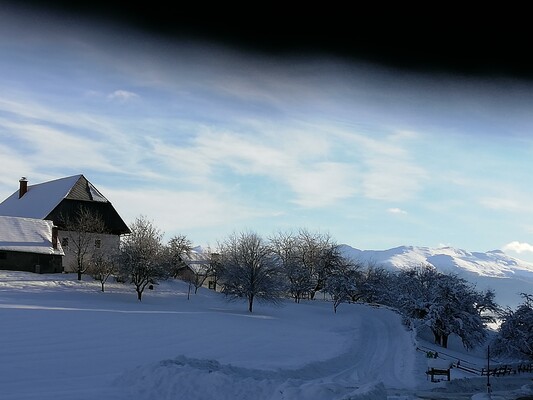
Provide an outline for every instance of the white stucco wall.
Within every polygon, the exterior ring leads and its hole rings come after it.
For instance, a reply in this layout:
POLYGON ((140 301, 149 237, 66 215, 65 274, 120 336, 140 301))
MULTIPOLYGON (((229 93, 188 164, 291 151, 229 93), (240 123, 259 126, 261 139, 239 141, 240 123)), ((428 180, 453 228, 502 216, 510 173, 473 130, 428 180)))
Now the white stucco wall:
MULTIPOLYGON (((88 252, 86 257, 86 261, 89 261, 92 255, 96 251, 102 252, 105 254, 118 254, 120 247, 120 235, 102 234, 92 234, 91 243, 88 249, 88 252), (96 248, 96 240, 100 240, 100 247, 96 248)), ((59 242, 63 244, 65 238, 68 239, 69 245, 67 246, 63 246, 63 250, 65 254, 63 258, 63 267, 65 272, 76 272, 76 253, 75 246, 72 245, 72 235, 65 231, 59 231, 58 236, 59 242)))

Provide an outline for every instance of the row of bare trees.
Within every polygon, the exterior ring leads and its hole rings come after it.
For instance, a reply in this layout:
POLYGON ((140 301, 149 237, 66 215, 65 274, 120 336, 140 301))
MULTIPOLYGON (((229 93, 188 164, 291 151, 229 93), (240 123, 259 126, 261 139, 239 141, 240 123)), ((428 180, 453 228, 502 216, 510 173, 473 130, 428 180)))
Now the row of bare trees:
POLYGON ((258 234, 250 231, 232 234, 220 244, 218 249, 219 259, 215 267, 217 275, 223 283, 222 292, 233 299, 246 298, 248 302, 248 311, 253 312, 254 299, 275 303, 288 295, 298 303, 303 298, 314 299, 317 292, 328 290, 328 277, 340 268, 348 268, 355 265, 342 256, 338 246, 328 234, 316 233, 302 229, 297 232, 280 232, 265 240, 258 234))
MULTIPOLYGON (((301 229, 297 231, 279 232, 265 239, 255 232, 249 231, 231 234, 217 246, 216 255, 203 269, 191 270, 186 279, 189 283, 189 294, 193 285, 196 291, 210 275, 221 283, 221 291, 231 300, 247 300, 248 310, 252 312, 256 301, 277 303, 288 296, 298 303, 303 299, 314 299, 318 292, 327 294, 332 301, 334 313, 343 302, 375 302, 396 308, 414 326, 427 326, 432 330, 436 342, 446 348, 449 335, 453 333, 461 337, 466 348, 471 348, 485 339, 485 324, 494 321, 494 313, 498 310, 492 291, 481 292, 465 280, 455 275, 441 273, 431 266, 410 268, 394 273, 376 265, 361 263, 344 257, 339 246, 329 235, 301 229)), ((130 226, 131 233, 122 238, 119 252, 94 251, 89 260, 84 262, 94 233, 101 231, 98 219, 81 211, 77 225, 69 226, 80 234, 71 241, 77 250, 76 258, 78 276, 87 271, 104 286, 109 277, 115 276, 134 285, 138 300, 142 300, 145 288, 169 277, 177 277, 186 267, 185 258, 192 251, 192 243, 183 235, 173 237, 168 243, 163 243, 163 233, 143 216, 137 218, 130 226)))
POLYGON ((129 281, 134 285, 138 299, 142 300, 142 295, 146 287, 168 277, 176 277, 185 266, 183 256, 190 253, 192 249, 192 242, 183 235, 174 236, 166 245, 163 241, 163 234, 153 223, 143 216, 138 217, 130 226, 131 233, 123 237, 119 246, 108 245, 106 241, 101 239, 107 234, 106 225, 102 216, 88 209, 82 207, 77 210, 73 217, 62 217, 62 223, 68 243, 68 251, 73 257, 74 270, 77 274, 78 281, 82 279, 82 275, 88 273, 101 284, 101 290, 105 291, 105 285, 109 278, 113 276, 122 281, 129 281), (95 246, 95 241, 99 241, 100 246, 95 246))
MULTIPOLYGON (((341 265, 349 266, 338 251, 338 247, 329 235, 300 230, 296 232, 281 232, 265 240, 254 232, 234 233, 220 243, 216 252, 217 258, 200 269, 191 269, 184 276, 196 292, 210 275, 224 283, 221 291, 231 298, 247 297, 249 301, 249 310, 252 311, 255 299, 273 302, 289 293, 298 303, 303 297, 313 299, 318 291, 324 290, 328 276, 341 265)), ((100 282, 102 291, 109 278, 114 276, 123 281, 129 281, 134 285, 139 301, 145 289, 159 280, 178 276, 187 266, 184 259, 192 250, 192 242, 184 235, 173 236, 168 243, 163 243, 163 234, 153 223, 143 216, 138 217, 130 226, 131 233, 121 238, 120 249, 104 247, 94 248, 95 239, 106 232, 102 217, 82 207, 73 219, 64 218, 64 225, 69 238, 69 250, 75 257, 75 270, 80 281, 83 274, 89 273, 100 282)))

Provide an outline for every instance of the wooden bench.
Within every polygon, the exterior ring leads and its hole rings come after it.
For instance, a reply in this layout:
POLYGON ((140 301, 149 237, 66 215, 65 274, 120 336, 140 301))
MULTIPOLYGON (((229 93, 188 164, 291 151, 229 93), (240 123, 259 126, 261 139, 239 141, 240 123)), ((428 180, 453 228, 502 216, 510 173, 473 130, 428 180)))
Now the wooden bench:
POLYGON ((435 380, 435 376, 438 375, 446 376, 448 381, 450 381, 450 368, 446 369, 440 369, 431 367, 426 371, 426 375, 431 376, 431 382, 437 382, 439 381, 435 380))

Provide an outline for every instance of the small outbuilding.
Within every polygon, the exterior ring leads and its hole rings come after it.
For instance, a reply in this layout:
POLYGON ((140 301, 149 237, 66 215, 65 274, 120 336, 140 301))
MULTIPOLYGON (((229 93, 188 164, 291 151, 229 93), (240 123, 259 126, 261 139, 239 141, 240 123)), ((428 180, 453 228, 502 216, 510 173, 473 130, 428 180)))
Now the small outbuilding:
POLYGON ((63 271, 62 259, 64 255, 61 245, 58 240, 58 229, 54 225, 52 221, 39 219, 18 217, 0 216, 0 269, 5 270, 12 270, 33 272, 40 273, 54 273, 63 271))
POLYGON ((201 286, 205 286, 213 290, 217 290, 217 280, 216 271, 213 265, 213 254, 205 251, 200 247, 196 247, 187 254, 181 255, 181 260, 183 263, 183 267, 179 270, 178 277, 179 278, 188 282, 196 282, 201 283, 201 286))

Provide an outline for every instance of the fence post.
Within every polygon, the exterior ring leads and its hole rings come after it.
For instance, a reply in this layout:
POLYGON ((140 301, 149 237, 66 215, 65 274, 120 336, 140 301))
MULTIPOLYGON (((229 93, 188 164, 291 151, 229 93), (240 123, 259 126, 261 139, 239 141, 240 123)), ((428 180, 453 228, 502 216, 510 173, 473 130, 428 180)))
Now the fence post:
POLYGON ((489 394, 491 393, 490 374, 490 345, 488 345, 487 348, 487 393, 489 394))

